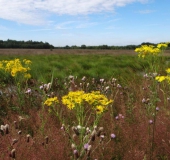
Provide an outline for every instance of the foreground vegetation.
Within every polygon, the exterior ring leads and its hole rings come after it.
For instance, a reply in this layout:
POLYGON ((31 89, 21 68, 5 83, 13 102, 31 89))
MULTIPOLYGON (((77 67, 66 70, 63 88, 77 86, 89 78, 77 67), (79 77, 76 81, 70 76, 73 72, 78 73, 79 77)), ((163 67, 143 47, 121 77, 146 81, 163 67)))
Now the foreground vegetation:
POLYGON ((0 151, 0 159, 20 159, 30 160, 34 159, 38 160, 55 159, 74 159, 129 160, 134 159, 149 160, 153 159, 164 160, 170 159, 170 141, 169 137, 170 131, 170 114, 169 110, 170 96, 169 90, 170 76, 170 69, 169 57, 162 56, 165 48, 166 50, 166 44, 161 44, 156 47, 150 46, 142 46, 134 51, 138 52, 138 56, 130 56, 122 55, 118 56, 106 55, 27 55, 19 55, 1 56, 0 67, 1 71, 0 80, 0 97, 1 101, 0 108, 0 116, 1 131, 0 140, 1 144, 0 151))

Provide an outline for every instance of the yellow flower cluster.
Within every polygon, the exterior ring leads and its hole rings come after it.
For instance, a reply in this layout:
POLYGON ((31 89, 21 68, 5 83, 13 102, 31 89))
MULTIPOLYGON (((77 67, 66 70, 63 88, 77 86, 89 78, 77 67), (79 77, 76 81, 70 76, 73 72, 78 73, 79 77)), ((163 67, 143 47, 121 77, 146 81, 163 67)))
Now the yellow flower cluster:
POLYGON ((85 102, 92 106, 92 108, 96 110, 96 112, 100 114, 101 113, 105 111, 108 104, 112 103, 114 101, 112 100, 108 100, 108 98, 104 95, 97 91, 94 91, 90 93, 86 93, 83 91, 77 91, 75 92, 69 92, 68 95, 63 96, 62 99, 62 103, 68 107, 68 109, 74 109, 76 106, 85 104, 85 102))
POLYGON ((28 73, 26 73, 30 70, 29 66, 31 63, 31 61, 29 60, 24 59, 23 62, 23 63, 18 59, 13 59, 15 60, 11 60, 7 61, 7 60, 0 61, 0 69, 5 70, 3 71, 7 72, 11 74, 11 76, 16 77, 19 73, 22 74, 23 74, 24 78, 28 79, 32 76, 28 73))
POLYGON ((165 80, 166 80, 166 76, 158 76, 154 78, 156 79, 155 80, 159 81, 157 82, 161 82, 165 80))
POLYGON ((62 103, 68 107, 69 109, 73 109, 77 104, 82 104, 83 101, 84 91, 77 91, 75 92, 69 92, 68 95, 66 95, 62 97, 62 103))
POLYGON ((156 80, 159 82, 165 81, 166 80, 169 84, 170 82, 170 68, 168 68, 167 70, 166 68, 167 76, 156 76, 155 79, 156 80))
POLYGON ((158 48, 162 50, 164 50, 168 47, 168 43, 161 43, 157 45, 157 49, 158 48))
POLYGON ((48 98, 44 103, 44 105, 51 106, 56 103, 60 103, 59 102, 57 97, 52 97, 54 98, 48 98))
POLYGON ((137 52, 139 57, 145 58, 145 56, 152 55, 152 56, 156 56, 161 53, 161 51, 166 49, 168 46, 168 44, 166 43, 161 43, 156 46, 156 47, 152 45, 143 45, 140 47, 135 49, 135 52, 137 52))

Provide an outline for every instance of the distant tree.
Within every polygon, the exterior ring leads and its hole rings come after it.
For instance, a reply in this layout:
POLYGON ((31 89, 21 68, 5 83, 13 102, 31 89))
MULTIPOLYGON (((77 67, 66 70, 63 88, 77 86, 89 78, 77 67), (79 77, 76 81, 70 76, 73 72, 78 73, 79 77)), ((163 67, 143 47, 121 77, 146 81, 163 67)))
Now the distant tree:
POLYGON ((63 48, 67 49, 70 49, 70 46, 67 45, 63 48))
POLYGON ((8 39, 7 41, 0 40, 0 48, 24 48, 39 49, 49 49, 54 48, 54 46, 49 44, 48 42, 43 43, 41 40, 41 42, 29 40, 30 41, 20 41, 12 40, 8 39))
POLYGON ((141 45, 156 45, 156 44, 148 42, 145 42, 141 43, 141 45))
POLYGON ((78 49, 79 47, 75 45, 73 45, 72 44, 71 49, 78 49))
POLYGON ((86 49, 86 45, 81 45, 81 49, 86 49))
POLYGON ((111 48, 107 45, 102 45, 97 48, 101 49, 109 49, 111 48))

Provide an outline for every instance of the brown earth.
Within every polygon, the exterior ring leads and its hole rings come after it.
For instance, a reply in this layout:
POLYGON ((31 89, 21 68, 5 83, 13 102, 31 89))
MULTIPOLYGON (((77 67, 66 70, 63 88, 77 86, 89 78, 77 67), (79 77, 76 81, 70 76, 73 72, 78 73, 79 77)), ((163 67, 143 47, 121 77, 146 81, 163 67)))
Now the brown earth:
MULTIPOLYGON (((122 54, 120 55, 136 55, 137 53, 133 50, 103 50, 87 49, 52 49, 54 50, 46 49, 0 49, 0 55, 4 54, 7 55, 11 55, 15 54, 16 55, 33 54, 41 55, 42 54, 75 54, 79 55, 90 54, 105 54, 118 55, 122 54)), ((170 54, 170 50, 166 50, 164 54, 165 55, 169 56, 170 54)))

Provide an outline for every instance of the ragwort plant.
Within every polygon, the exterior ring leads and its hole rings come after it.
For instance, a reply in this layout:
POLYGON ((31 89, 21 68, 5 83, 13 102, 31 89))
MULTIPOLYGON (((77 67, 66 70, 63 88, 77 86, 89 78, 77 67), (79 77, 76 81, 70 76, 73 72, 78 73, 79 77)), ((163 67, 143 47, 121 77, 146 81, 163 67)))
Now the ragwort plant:
POLYGON ((31 77, 30 73, 29 75, 31 61, 26 59, 25 58, 22 62, 20 59, 16 59, 12 60, 6 60, 0 61, 0 69, 4 76, 11 77, 11 81, 12 80, 9 84, 11 85, 6 87, 10 90, 11 93, 9 94, 13 94, 14 97, 15 95, 12 93, 16 93, 17 98, 16 96, 15 100, 16 98, 18 102, 14 108, 15 109, 22 113, 22 109, 24 108, 24 93, 26 90, 27 86, 27 82, 31 77), (24 91, 23 89, 24 87, 24 91))
POLYGON ((167 48, 168 44, 161 43, 156 46, 150 45, 144 45, 140 47, 135 49, 135 52, 137 52, 139 57, 145 59, 149 65, 149 69, 145 69, 145 74, 144 76, 147 80, 147 84, 149 79, 149 84, 148 84, 150 91, 149 96, 148 94, 146 98, 145 96, 141 102, 145 104, 148 118, 149 125, 148 127, 149 135, 149 139, 150 139, 148 143, 149 147, 149 154, 148 156, 146 155, 150 160, 153 159, 153 155, 155 146, 154 142, 156 126, 156 119, 159 108, 157 105, 160 100, 158 92, 159 92, 159 87, 156 82, 155 79, 156 76, 156 80, 161 81, 165 79, 165 77, 163 77, 157 76, 158 72, 162 70, 161 65, 162 67, 161 63, 163 63, 163 57, 162 55, 165 49, 167 48), (152 128, 151 126, 152 124, 152 128))
MULTIPOLYGON (((82 90, 77 90, 75 91, 69 91, 68 94, 61 97, 61 101, 59 104, 59 101, 57 97, 51 97, 47 98, 44 104, 49 107, 48 109, 50 113, 54 114, 60 121, 62 125, 62 129, 64 133, 68 136, 69 141, 69 145, 72 150, 72 159, 77 159, 90 158, 90 156, 98 146, 93 146, 92 144, 94 140, 95 142, 96 136, 100 137, 100 143, 104 137, 103 132, 104 128, 102 127, 98 127, 100 121, 103 115, 106 111, 108 109, 108 105, 110 105, 113 101, 114 100, 109 100, 106 96, 100 93, 100 91, 93 91, 89 93, 82 90), (62 107, 67 107, 68 111, 67 112, 67 114, 75 117, 69 118, 66 119, 70 119, 70 121, 65 119, 62 114, 63 110, 62 107)), ((114 138, 114 136, 111 137, 114 138)))

